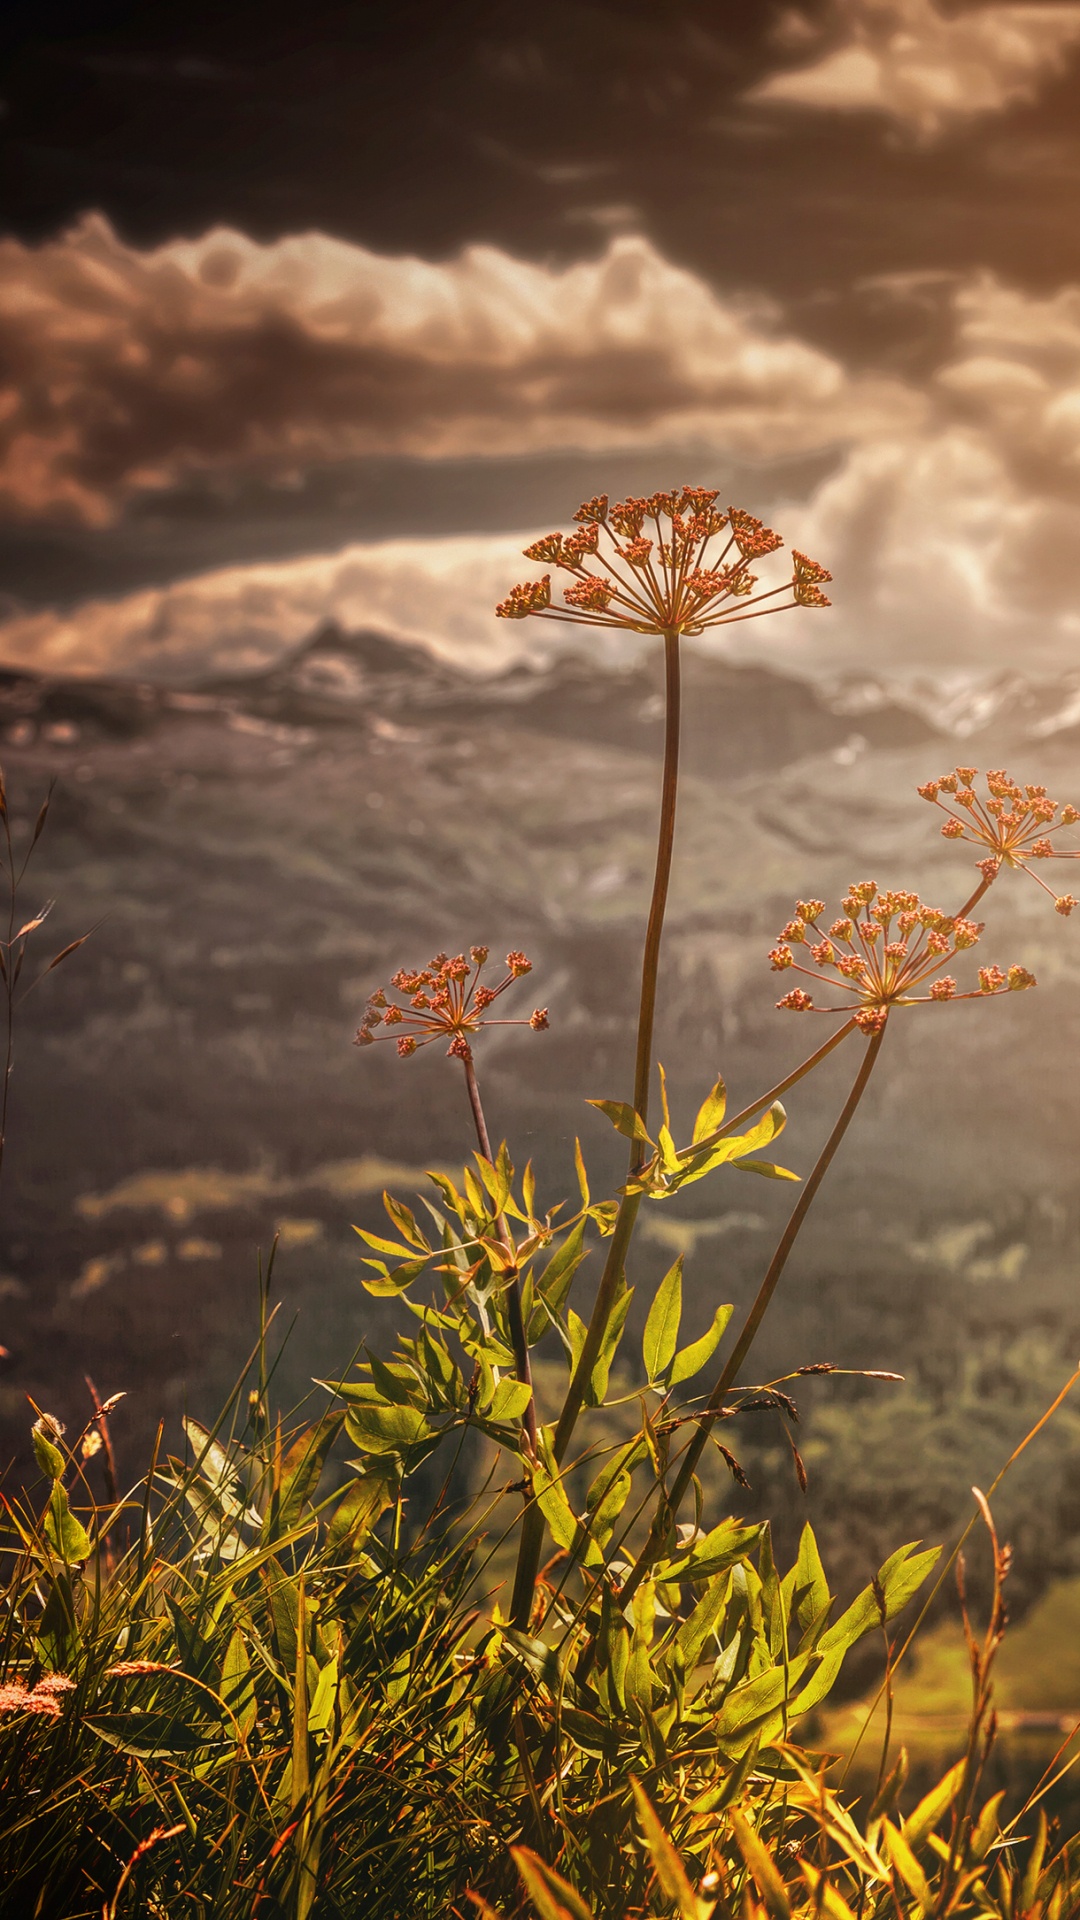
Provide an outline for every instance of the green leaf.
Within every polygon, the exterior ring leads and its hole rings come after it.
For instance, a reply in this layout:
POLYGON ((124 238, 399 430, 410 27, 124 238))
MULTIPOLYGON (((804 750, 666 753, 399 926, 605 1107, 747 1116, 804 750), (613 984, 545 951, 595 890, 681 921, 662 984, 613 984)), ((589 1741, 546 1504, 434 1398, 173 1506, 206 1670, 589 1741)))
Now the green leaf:
POLYGON ((590 1513, 590 1532, 600 1546, 605 1545, 613 1530, 615 1523, 623 1511, 632 1488, 632 1475, 625 1471, 615 1475, 590 1513))
MULTIPOLYGON (((553 1316, 560 1312, 576 1272, 587 1252, 582 1245, 586 1223, 583 1217, 567 1235, 538 1276, 535 1283, 536 1293, 553 1316)), ((549 1314, 539 1307, 533 1315, 534 1322, 539 1316, 544 1327, 550 1324, 549 1314)))
POLYGON ((430 1253, 432 1249, 426 1237, 421 1231, 410 1208, 384 1191, 383 1200, 386 1211, 398 1230, 414 1249, 424 1253, 430 1253))
POLYGON ((492 1422, 515 1422, 521 1420, 532 1398, 532 1388, 528 1383, 512 1378, 502 1378, 496 1387, 489 1407, 484 1410, 492 1422))
POLYGON ((579 1138, 575 1136, 575 1166, 583 1209, 588 1208, 590 1201, 590 1191, 586 1169, 579 1138))
POLYGON ((327 1527, 327 1545, 333 1552, 346 1545, 353 1551, 357 1548, 395 1497, 394 1485, 386 1473, 375 1469, 359 1477, 343 1494, 334 1507, 327 1527))
POLYGON ((591 1099, 586 1103, 595 1107, 607 1116, 616 1130, 627 1138, 651 1145, 652 1142, 643 1122, 632 1106, 621 1102, 591 1099))
POLYGON ((405 1366, 390 1366, 381 1361, 377 1356, 371 1355, 369 1361, 373 1384, 382 1399, 394 1405, 407 1406, 419 1404, 423 1398, 418 1379, 412 1368, 405 1366))
POLYGON ((245 1739, 250 1733, 257 1718, 257 1697, 242 1631, 238 1627, 230 1638, 222 1668, 220 1687, 221 1698, 245 1739))
POLYGON ((433 1431, 419 1410, 411 1407, 352 1401, 346 1415, 346 1428, 353 1442, 365 1452, 376 1454, 397 1453, 431 1438, 433 1431))
POLYGON ((745 1863, 755 1881, 771 1920, 789 1920, 791 1908, 787 1889, 771 1855, 759 1835, 737 1808, 731 1808, 729 1818, 745 1863))
POLYGON ((344 1417, 344 1410, 334 1410, 323 1416, 314 1427, 304 1430, 293 1442, 281 1462, 279 1475, 263 1530, 263 1540, 268 1540, 293 1527, 299 1519, 305 1504, 316 1492, 330 1446, 340 1430, 344 1417))
POLYGON ((802 1177, 776 1163, 761 1160, 739 1160, 734 1163, 738 1171, 757 1174, 772 1179, 799 1182, 802 1177))
POLYGON ((703 1149, 683 1162, 684 1170, 678 1184, 684 1186, 702 1178, 717 1167, 739 1161, 746 1156, 769 1144, 783 1129, 786 1123, 786 1114, 781 1104, 775 1101, 754 1127, 745 1134, 725 1136, 711 1147, 703 1149))
POLYGON ((610 1369, 620 1343, 634 1290, 627 1288, 623 1280, 612 1307, 596 1362, 593 1368, 585 1403, 590 1406, 602 1406, 607 1392, 610 1369))
POLYGON ((571 1885, 529 1848, 518 1846, 510 1849, 515 1865, 539 1920, 593 1920, 592 1912, 571 1885))
POLYGON ((727 1304, 716 1308, 710 1328, 704 1335, 676 1355, 670 1371, 669 1385, 674 1386, 694 1377, 710 1360, 721 1340, 733 1313, 733 1305, 727 1304))
MULTIPOLYGON (((359 1227, 353 1227, 355 1231, 367 1246, 376 1251, 400 1258, 408 1259, 410 1255, 410 1247, 388 1239, 359 1227)), ((384 1195, 384 1201, 390 1198, 384 1195)))
POLYGON ((669 1839, 657 1814, 639 1781, 632 1778, 631 1785, 637 1812, 646 1846, 652 1862, 658 1884, 667 1901, 674 1903, 680 1920, 708 1920, 713 1910, 713 1903, 700 1898, 694 1891, 681 1858, 669 1839))
POLYGON ((81 1564, 91 1556, 92 1544, 89 1535, 70 1510, 67 1494, 58 1478, 54 1483, 44 1518, 44 1531, 49 1544, 66 1565, 81 1564))
POLYGON ((960 1761, 947 1771, 940 1781, 924 1796, 904 1823, 904 1832, 910 1848, 918 1847, 934 1830, 953 1804, 962 1788, 966 1772, 965 1761, 960 1761))
POLYGON ((726 1611, 731 1585, 729 1573, 721 1573, 711 1577, 704 1593, 680 1626, 673 1640, 688 1673, 697 1663, 703 1648, 711 1633, 718 1629, 726 1611))
POLYGON ((681 1316, 683 1256, 680 1255, 660 1283, 648 1314, 643 1335, 642 1350, 647 1379, 651 1382, 664 1379, 675 1353, 681 1316))
POLYGON ((658 1577, 664 1580, 700 1580, 723 1571, 745 1557, 761 1539, 762 1526, 741 1527, 731 1518, 722 1522, 684 1552, 664 1563, 662 1570, 658 1569, 658 1577))
POLYGON ((571 1508, 562 1482, 551 1475, 543 1465, 538 1463, 533 1469, 532 1478, 533 1493, 557 1545, 569 1553, 578 1534, 578 1522, 571 1508))
POLYGON ((759 1720, 782 1707, 785 1701, 808 1667, 810 1656, 801 1654, 793 1657, 787 1664, 771 1668, 742 1683, 727 1695, 714 1723, 718 1739, 731 1739, 749 1732, 759 1720))
POLYGON ((718 1078, 711 1091, 698 1111, 693 1130, 692 1139, 694 1144, 715 1131, 722 1125, 726 1109, 726 1089, 722 1078, 718 1078))
MULTIPOLYGON (((885 1597, 887 1621, 892 1619, 920 1587, 940 1556, 941 1548, 917 1552, 915 1543, 899 1548, 880 1569, 878 1580, 885 1597)), ((823 1634, 818 1644, 818 1651, 824 1655, 838 1648, 848 1649, 866 1633, 880 1624, 880 1613, 873 1587, 867 1586, 837 1622, 823 1634)))
POLYGON ((142 1759, 165 1759, 182 1754, 189 1756, 197 1750, 205 1757, 214 1749, 223 1756, 236 1754, 233 1740, 223 1741, 219 1728, 211 1730, 188 1724, 174 1713, 132 1710, 127 1712, 103 1713, 86 1716, 83 1723, 102 1740, 125 1754, 142 1759))
POLYGON ((795 1569, 794 1589, 798 1624, 806 1631, 830 1604, 831 1596, 814 1534, 810 1524, 806 1523, 802 1531, 795 1569))
POLYGON ((39 1423, 35 1423, 32 1429, 32 1440, 33 1448, 38 1465, 46 1476, 54 1481, 60 1480, 64 1472, 66 1464, 62 1453, 48 1438, 40 1428, 39 1423))
POLYGON ((905 1837, 887 1818, 883 1824, 883 1836, 885 1850, 897 1872, 924 1912, 928 1913, 934 1903, 926 1876, 905 1837))

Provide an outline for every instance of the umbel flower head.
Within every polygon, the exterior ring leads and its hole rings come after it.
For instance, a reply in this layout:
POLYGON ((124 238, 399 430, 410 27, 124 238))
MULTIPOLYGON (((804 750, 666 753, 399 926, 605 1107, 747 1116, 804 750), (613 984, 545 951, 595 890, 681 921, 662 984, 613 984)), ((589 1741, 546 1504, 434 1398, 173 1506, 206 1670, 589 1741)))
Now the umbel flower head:
POLYGON ((976 863, 987 881, 992 881, 1004 866, 1028 871, 1037 884, 1054 900, 1056 910, 1067 918, 1077 903, 1071 893, 1059 894, 1030 866, 1032 861, 1080 858, 1080 850, 1059 848, 1051 836, 1080 822, 1080 811, 1070 804, 1062 806, 1048 798, 1042 785, 1018 785, 1005 770, 990 770, 985 777, 987 797, 981 798, 976 788, 977 769, 962 767, 920 786, 917 792, 947 815, 941 829, 942 836, 986 848, 986 857, 976 863))
POLYGON ((481 982, 480 975, 489 958, 489 948, 473 946, 469 958, 438 953, 425 968, 415 971, 399 970, 390 981, 393 998, 381 988, 371 996, 355 1040, 358 1045, 372 1044, 378 1039, 396 1038, 398 1055, 407 1056, 438 1039, 448 1039, 447 1054, 465 1060, 472 1059, 470 1037, 487 1025, 530 1026, 535 1032, 549 1027, 547 1008, 536 1009, 528 1019, 500 1020, 488 1017, 488 1009, 511 985, 531 971, 532 963, 521 951, 511 951, 506 957, 507 974, 494 986, 481 982), (384 1030, 380 1035, 373 1031, 381 1025, 384 1030))
POLYGON ((836 1006, 816 1008, 811 994, 795 987, 776 1004, 781 1008, 800 1012, 809 1010, 848 1014, 867 1035, 882 1031, 893 1006, 984 997, 1035 986, 1035 976, 1022 966, 1011 966, 1006 973, 994 966, 979 969, 979 987, 959 994, 955 978, 940 971, 958 954, 977 945, 983 926, 924 905, 915 892, 879 891, 874 880, 852 884, 842 903, 843 914, 824 933, 818 924, 826 909, 821 901, 801 901, 769 956, 774 971, 795 970, 850 997, 836 1006), (795 956, 803 953, 813 966, 795 956))
POLYGON ((607 495, 596 496, 577 510, 575 532, 548 534, 524 550, 526 558, 569 572, 573 581, 563 589, 564 606, 552 605, 551 575, 515 586, 495 610, 499 618, 522 619, 534 614, 558 620, 656 634, 701 632, 707 628, 794 606, 823 607, 830 605, 820 586, 832 576, 817 563, 794 551, 791 578, 774 588, 756 594, 757 577, 749 566, 784 545, 780 537, 743 509, 716 510, 717 490, 684 487, 642 498, 630 498, 609 507, 607 495))

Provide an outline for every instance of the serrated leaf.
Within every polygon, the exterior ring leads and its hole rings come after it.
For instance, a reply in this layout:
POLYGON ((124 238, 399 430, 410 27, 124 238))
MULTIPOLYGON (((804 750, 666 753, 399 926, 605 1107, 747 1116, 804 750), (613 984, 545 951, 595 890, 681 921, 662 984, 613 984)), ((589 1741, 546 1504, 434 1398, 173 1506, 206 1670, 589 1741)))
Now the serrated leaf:
POLYGON ((682 1286, 683 1256, 680 1255, 661 1281, 649 1310, 643 1335, 642 1350, 647 1379, 651 1382, 663 1380, 675 1355, 682 1308, 682 1286))
POLYGON ((672 1387, 694 1377, 708 1362, 716 1350, 730 1321, 733 1311, 731 1303, 716 1308, 710 1328, 696 1341, 675 1355, 671 1368, 668 1384, 672 1387))
POLYGON ((607 1116, 616 1130, 626 1138, 651 1145, 652 1142, 643 1122, 633 1107, 626 1103, 604 1100, 591 1099, 586 1103, 595 1107, 607 1116))

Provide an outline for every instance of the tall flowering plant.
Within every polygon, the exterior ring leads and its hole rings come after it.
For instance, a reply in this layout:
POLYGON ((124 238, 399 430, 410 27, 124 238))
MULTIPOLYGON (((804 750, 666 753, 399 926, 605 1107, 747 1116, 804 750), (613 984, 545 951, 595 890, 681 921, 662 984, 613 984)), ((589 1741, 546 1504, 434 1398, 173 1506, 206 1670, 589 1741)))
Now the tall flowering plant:
MULTIPOLYGON (((719 509, 715 490, 685 487, 613 504, 599 495, 578 509, 570 533, 549 533, 525 551, 545 572, 513 587, 496 611, 505 620, 536 618, 655 636, 664 647, 666 703, 656 860, 643 946, 635 1056, 629 1097, 592 1102, 628 1142, 627 1174, 617 1192, 596 1198, 578 1145, 576 1199, 541 1208, 531 1167, 518 1176, 505 1143, 494 1148, 481 1101, 476 1050, 490 1024, 548 1027, 547 1008, 503 1019, 501 1003, 530 970, 524 954, 510 952, 504 975, 489 983, 486 947, 400 973, 371 999, 356 1039, 364 1047, 392 1038, 403 1056, 440 1039, 462 1067, 478 1148, 459 1185, 439 1174, 424 1225, 402 1201, 385 1196, 396 1238, 366 1233, 370 1290, 411 1296, 420 1281, 434 1276, 440 1289, 431 1305, 409 1297, 419 1328, 388 1365, 371 1359, 365 1380, 340 1382, 349 1432, 373 1474, 408 1473, 452 1432, 476 1427, 515 1458, 522 1501, 513 1592, 499 1632, 568 1635, 578 1649, 575 1686, 594 1689, 605 1712, 625 1707, 619 1648, 629 1618, 651 1644, 660 1591, 677 1638, 684 1585, 729 1566, 731 1521, 703 1535, 698 1462, 712 1440, 738 1480, 742 1470, 714 1430, 751 1406, 795 1411, 782 1381, 746 1388, 739 1379, 798 1235, 867 1087, 893 1017, 914 1007, 989 1000, 1036 985, 1024 965, 986 962, 958 980, 985 931, 975 911, 1006 870, 1029 872, 1067 916, 1075 902, 1046 884, 1041 863, 1080 856, 1056 837, 1080 821, 1080 812, 994 770, 982 796, 975 769, 958 768, 918 790, 945 814, 943 835, 977 848, 976 881, 955 910, 928 905, 909 888, 854 882, 833 917, 819 900, 800 900, 768 956, 773 971, 792 980, 777 1004, 787 1012, 825 1014, 833 1031, 778 1081, 730 1117, 721 1080, 704 1094, 689 1137, 679 1144, 660 1069, 661 1120, 652 1122, 654 1024, 678 798, 682 640, 721 625, 783 611, 826 608, 827 569, 798 551, 772 585, 757 568, 778 572, 781 537, 741 508, 719 509), (628 1268, 640 1207, 732 1170, 799 1185, 793 1208, 743 1323, 728 1337, 732 1307, 719 1306, 705 1336, 680 1348, 682 1260, 664 1276, 647 1316, 640 1359, 646 1386, 639 1434, 604 1457, 579 1513, 571 1507, 567 1475, 587 1457, 573 1451, 583 1408, 604 1408, 629 1309, 628 1268), (821 1153, 804 1180, 771 1157, 786 1120, 781 1098, 849 1039, 859 1047, 857 1070, 821 1153), (530 1353, 541 1340, 565 1355, 566 1385, 550 1419, 537 1408, 530 1353), (571 1305, 580 1266, 594 1240, 607 1246, 587 1316, 571 1305), (710 1391, 688 1406, 682 1395, 725 1341, 724 1357, 710 1391), (539 1578, 547 1539, 562 1568, 557 1581, 539 1578), (693 1490, 698 1518, 688 1532, 680 1516, 693 1490)), ((887 1614, 898 1592, 884 1582, 881 1604, 887 1614)))

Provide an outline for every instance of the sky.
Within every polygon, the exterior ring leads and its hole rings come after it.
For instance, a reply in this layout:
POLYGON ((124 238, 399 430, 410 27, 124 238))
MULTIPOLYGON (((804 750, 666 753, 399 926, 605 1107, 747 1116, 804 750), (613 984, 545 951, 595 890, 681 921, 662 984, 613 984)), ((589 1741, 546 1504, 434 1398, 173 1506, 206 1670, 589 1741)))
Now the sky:
POLYGON ((577 628, 496 621, 491 608, 513 582, 537 574, 519 551, 590 497, 697 483, 759 514, 832 570, 834 608, 715 635, 717 650, 826 682, 869 680, 952 693, 1006 676, 1080 678, 1080 0, 753 0, 400 1, 397 5, 7 2, 0 41, 0 660, 55 671, 185 679, 264 666, 327 620, 419 641, 479 672, 545 656, 553 638, 594 646, 577 628))

